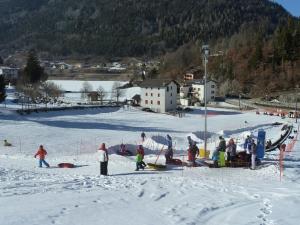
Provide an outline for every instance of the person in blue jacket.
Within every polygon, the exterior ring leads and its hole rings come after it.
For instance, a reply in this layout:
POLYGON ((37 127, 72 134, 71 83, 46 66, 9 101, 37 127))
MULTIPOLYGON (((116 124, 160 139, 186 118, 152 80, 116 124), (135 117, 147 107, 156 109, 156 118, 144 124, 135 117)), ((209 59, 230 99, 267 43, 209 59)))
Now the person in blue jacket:
POLYGON ((253 141, 252 143, 252 139, 248 134, 247 137, 244 143, 244 151, 246 152, 247 158, 246 157, 247 162, 249 162, 250 164, 251 158, 251 148, 253 141))

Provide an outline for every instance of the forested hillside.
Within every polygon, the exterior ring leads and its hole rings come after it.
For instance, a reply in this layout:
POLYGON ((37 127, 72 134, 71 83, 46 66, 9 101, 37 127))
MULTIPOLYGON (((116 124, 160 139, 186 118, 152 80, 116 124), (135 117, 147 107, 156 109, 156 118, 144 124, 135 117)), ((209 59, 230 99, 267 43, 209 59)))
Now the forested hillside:
POLYGON ((286 20, 288 14, 282 7, 267 0, 150 0, 83 0, 79 1, 69 0, 0 0, 0 49, 8 51, 33 48, 39 51, 46 51, 56 55, 93 54, 111 56, 126 56, 157 55, 174 50, 186 43, 197 40, 214 40, 220 38, 229 37, 235 33, 240 31, 241 27, 254 26, 262 26, 268 34, 272 33, 280 22, 286 20))

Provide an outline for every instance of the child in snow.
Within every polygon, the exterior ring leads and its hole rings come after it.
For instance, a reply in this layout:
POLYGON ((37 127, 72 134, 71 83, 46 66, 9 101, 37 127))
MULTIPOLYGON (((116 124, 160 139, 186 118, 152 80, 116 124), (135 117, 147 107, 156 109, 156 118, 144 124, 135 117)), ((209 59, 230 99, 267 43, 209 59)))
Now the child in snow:
POLYGON ((247 162, 250 163, 251 159, 251 151, 252 139, 248 134, 247 137, 244 143, 244 151, 245 151, 247 156, 246 157, 247 162))
POLYGON ((107 176, 108 174, 108 159, 109 161, 108 153, 106 148, 105 143, 102 143, 97 152, 97 158, 100 163, 100 174, 103 175, 107 176))
POLYGON ((257 150, 257 146, 254 139, 252 139, 251 148, 251 169, 253 169, 253 171, 256 167, 256 160, 257 150))
POLYGON ((144 160, 144 155, 145 155, 143 146, 141 145, 139 145, 137 151, 137 152, 141 154, 142 158, 141 164, 144 168, 145 167, 147 166, 143 160, 144 160))
POLYGON ((170 163, 172 161, 173 155, 172 143, 172 139, 168 134, 166 138, 167 140, 167 142, 168 148, 165 154, 166 162, 166 164, 170 163))
POLYGON ((145 133, 143 132, 142 131, 141 136, 143 143, 146 137, 145 133))
POLYGON ((13 145, 10 143, 6 140, 4 140, 4 146, 7 147, 11 147, 13 145))
POLYGON ((126 154, 126 148, 125 144, 122 143, 120 146, 120 153, 123 154, 121 155, 126 154))
POLYGON ((219 155, 219 151, 216 149, 215 149, 212 155, 213 165, 213 167, 217 168, 218 166, 219 155))
POLYGON ((199 154, 199 150, 197 146, 195 141, 192 140, 190 136, 187 137, 189 143, 188 156, 188 161, 192 163, 193 167, 194 166, 196 165, 195 160, 196 160, 196 156, 199 154))
POLYGON ((40 145, 38 150, 36 154, 34 155, 35 159, 38 155, 39 157, 39 167, 42 167, 42 163, 43 164, 47 167, 49 167, 49 165, 45 160, 45 156, 47 155, 47 151, 43 148, 43 145, 40 145))
POLYGON ((142 159, 142 154, 138 151, 137 150, 136 161, 136 170, 134 171, 139 171, 139 169, 143 169, 144 171, 144 167, 142 163, 143 162, 142 159))

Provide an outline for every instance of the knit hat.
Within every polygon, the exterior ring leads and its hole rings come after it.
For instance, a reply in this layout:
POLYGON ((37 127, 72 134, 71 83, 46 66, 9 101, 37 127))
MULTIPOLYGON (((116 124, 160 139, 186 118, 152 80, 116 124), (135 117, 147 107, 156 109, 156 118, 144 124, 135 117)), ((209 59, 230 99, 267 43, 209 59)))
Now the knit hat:
POLYGON ((102 143, 99 148, 99 150, 105 150, 106 148, 105 143, 102 143))

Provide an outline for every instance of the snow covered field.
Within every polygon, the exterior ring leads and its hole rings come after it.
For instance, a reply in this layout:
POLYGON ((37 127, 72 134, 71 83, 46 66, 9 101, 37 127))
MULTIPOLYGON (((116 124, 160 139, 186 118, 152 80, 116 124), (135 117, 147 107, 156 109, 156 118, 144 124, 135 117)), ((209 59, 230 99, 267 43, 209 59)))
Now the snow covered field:
MULTIPOLYGON (((186 225, 207 224, 211 225, 218 224, 299 224, 300 194, 300 164, 299 143, 297 142, 293 151, 286 155, 284 175, 280 183, 278 165, 278 152, 267 154, 262 167, 256 170, 241 168, 230 168, 212 169, 205 167, 190 168, 184 167, 169 167, 164 171, 155 171, 148 169, 136 173, 134 157, 124 157, 114 154, 120 144, 124 143, 133 150, 140 141, 140 132, 145 131, 147 138, 143 144, 146 149, 146 162, 154 162, 157 154, 165 142, 165 135, 170 133, 174 142, 177 158, 186 159, 187 142, 186 137, 190 135, 202 145, 204 117, 202 109, 196 109, 181 118, 166 115, 143 112, 133 109, 104 108, 43 113, 20 116, 8 110, 0 109, 0 140, 6 139, 13 144, 13 148, 0 146, 0 225, 36 225, 61 224, 92 225, 96 224, 115 225, 131 225, 140 224, 147 225, 160 224, 164 225, 173 224, 186 225), (99 176, 99 166, 94 157, 98 147, 104 141, 110 149, 109 177, 99 176), (41 143, 48 152, 47 160, 52 168, 38 168, 37 160, 32 157, 41 143), (55 166, 62 162, 71 162, 78 166, 73 169, 60 169, 55 166)), ((277 140, 281 133, 281 126, 272 126, 274 122, 290 122, 276 117, 257 115, 253 112, 242 112, 210 108, 209 115, 208 129, 210 133, 208 148, 213 149, 220 133, 227 139, 233 136, 237 141, 240 150, 245 135, 251 133, 255 136, 258 129, 265 129, 268 139, 277 140)), ((162 155, 158 162, 165 163, 162 155)))

